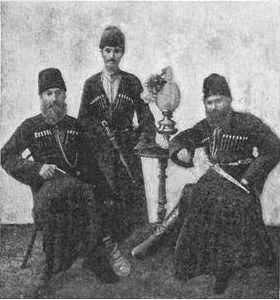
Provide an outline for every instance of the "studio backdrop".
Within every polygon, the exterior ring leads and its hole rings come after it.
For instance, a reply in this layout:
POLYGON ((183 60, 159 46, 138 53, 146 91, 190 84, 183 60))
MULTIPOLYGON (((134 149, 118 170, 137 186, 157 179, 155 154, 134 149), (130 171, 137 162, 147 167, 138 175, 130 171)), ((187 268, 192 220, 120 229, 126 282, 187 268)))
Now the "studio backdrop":
MULTIPOLYGON (((233 106, 238 110, 251 112, 260 117, 280 136, 280 27, 279 4, 275 2, 127 2, 48 2, 44 1, 25 2, 1 2, 2 35, 1 44, 1 98, 0 147, 4 144, 18 125, 26 118, 39 113, 40 105, 37 88, 37 78, 39 70, 49 67, 58 67, 62 71, 68 88, 67 95, 68 111, 70 115, 77 116, 81 98, 82 86, 86 78, 102 69, 102 61, 98 47, 101 33, 106 26, 113 24, 119 26, 126 35, 126 52, 121 65, 123 69, 138 76, 142 82, 151 74, 160 72, 163 67, 172 66, 176 81, 180 87, 182 96, 181 103, 174 116, 179 131, 193 125, 204 116, 203 104, 201 99, 203 78, 214 72, 223 74, 229 81, 234 99, 233 106)), ((0 173, 0 210, 2 223, 26 223, 31 222, 32 197, 29 188, 12 179, 1 168, 0 173)), ((197 153, 196 168, 187 170, 169 163, 167 185, 168 211, 175 204, 185 183, 196 181, 204 170, 203 154, 197 153)), ((273 170, 268 180, 262 198, 265 220, 272 223, 280 219, 280 165, 273 170)), ((159 111, 152 103, 151 108, 157 121, 162 116, 159 111)))

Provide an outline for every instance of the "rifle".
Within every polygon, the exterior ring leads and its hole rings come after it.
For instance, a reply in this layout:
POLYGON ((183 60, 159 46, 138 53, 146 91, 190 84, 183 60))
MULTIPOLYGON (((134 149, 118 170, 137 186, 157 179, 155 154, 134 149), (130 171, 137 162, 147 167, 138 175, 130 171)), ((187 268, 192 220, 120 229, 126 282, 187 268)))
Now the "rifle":
POLYGON ((171 230, 175 224, 179 214, 178 203, 169 214, 163 221, 161 224, 157 224, 154 232, 145 240, 137 246, 133 248, 131 252, 132 256, 136 257, 137 258, 143 258, 147 253, 149 249, 157 244, 158 244, 165 234, 171 230))

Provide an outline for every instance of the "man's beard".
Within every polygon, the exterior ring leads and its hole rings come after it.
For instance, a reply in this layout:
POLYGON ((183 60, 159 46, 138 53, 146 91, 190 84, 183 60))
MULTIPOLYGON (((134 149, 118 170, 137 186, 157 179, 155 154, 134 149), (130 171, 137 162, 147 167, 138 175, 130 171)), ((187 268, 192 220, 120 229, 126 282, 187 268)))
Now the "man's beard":
POLYGON ((206 110, 206 115, 207 119, 211 126, 216 127, 223 127, 227 120, 227 118, 231 110, 231 108, 228 108, 221 111, 219 110, 214 110, 210 112, 209 111, 207 112, 206 110))
POLYGON ((45 121, 49 124, 54 125, 60 121, 65 117, 67 110, 67 105, 65 102, 61 104, 56 103, 50 104, 43 102, 41 102, 41 112, 45 119, 45 121))

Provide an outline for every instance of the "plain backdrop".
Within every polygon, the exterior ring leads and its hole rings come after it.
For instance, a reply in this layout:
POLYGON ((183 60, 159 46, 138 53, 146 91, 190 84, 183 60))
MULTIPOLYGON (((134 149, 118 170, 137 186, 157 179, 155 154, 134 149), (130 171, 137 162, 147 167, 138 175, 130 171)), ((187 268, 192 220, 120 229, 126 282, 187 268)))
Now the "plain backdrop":
MULTIPOLYGON (((102 69, 102 61, 98 47, 101 33, 106 26, 113 24, 119 26, 126 35, 126 52, 121 65, 122 69, 137 75, 142 82, 151 74, 158 73, 168 65, 172 66, 182 95, 181 104, 174 114, 178 129, 182 130, 193 125, 205 115, 201 99, 202 82, 205 77, 214 72, 222 74, 228 79, 234 99, 234 107, 239 110, 252 112, 263 119, 280 137, 280 31, 280 7, 278 2, 112 2, 45 2, 5 2, 1 1, 2 36, 1 43, 1 108, 0 147, 4 144, 19 124, 26 118, 38 113, 40 109, 37 84, 37 77, 40 70, 47 67, 57 67, 61 69, 67 85, 68 109, 70 115, 77 116, 83 84, 86 78, 102 69)), ((32 200, 29 188, 12 179, 1 168, 0 173, 1 190, 0 199, 1 222, 6 223, 23 223, 32 222, 31 214, 32 200)), ((170 163, 167 172, 168 176, 167 187, 168 209, 175 205, 184 183, 196 181, 204 169, 202 161, 199 157, 196 161, 196 168, 187 170, 170 163)), ((280 224, 280 200, 276 198, 280 191, 280 167, 278 166, 271 174, 265 189, 266 197, 263 197, 264 214, 267 222, 278 219, 280 224)), ((160 112, 153 103, 151 107, 157 121, 162 117, 160 112)))

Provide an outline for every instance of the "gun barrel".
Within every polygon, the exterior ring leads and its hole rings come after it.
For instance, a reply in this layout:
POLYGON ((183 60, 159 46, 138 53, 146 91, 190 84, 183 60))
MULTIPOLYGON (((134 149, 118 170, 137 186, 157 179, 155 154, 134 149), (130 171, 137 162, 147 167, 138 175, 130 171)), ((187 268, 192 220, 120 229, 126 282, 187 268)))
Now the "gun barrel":
POLYGON ((158 242, 159 242, 165 233, 172 228, 176 221, 178 217, 179 212, 178 205, 175 206, 175 207, 166 218, 162 223, 157 226, 155 232, 151 235, 145 240, 141 243, 135 247, 133 248, 131 252, 132 256, 140 258, 140 257, 144 257, 149 249, 158 242))

